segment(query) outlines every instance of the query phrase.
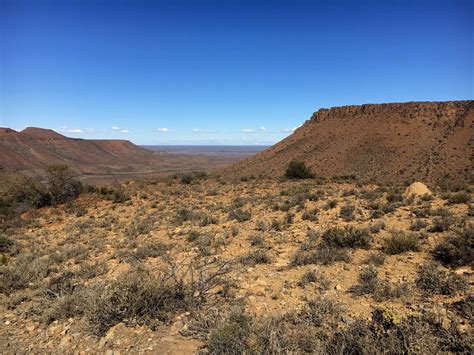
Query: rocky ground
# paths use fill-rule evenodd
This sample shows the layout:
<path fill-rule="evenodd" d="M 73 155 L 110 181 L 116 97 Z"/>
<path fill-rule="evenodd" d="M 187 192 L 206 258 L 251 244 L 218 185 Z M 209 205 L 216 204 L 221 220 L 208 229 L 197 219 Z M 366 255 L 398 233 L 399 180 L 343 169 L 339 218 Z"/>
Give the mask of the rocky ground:
<path fill-rule="evenodd" d="M 109 201 L 96 192 L 85 193 L 68 204 L 31 210 L 22 214 L 21 223 L 4 229 L 0 242 L 1 261 L 0 306 L 0 344 L 3 353 L 101 351 L 118 352 L 191 353 L 201 351 L 214 353 L 267 352 L 311 352 L 344 353 L 350 348 L 368 353 L 386 350 L 472 352 L 473 217 L 472 194 L 470 188 L 455 192 L 433 191 L 433 195 L 403 196 L 405 187 L 391 187 L 344 182 L 253 180 L 232 183 L 212 178 L 183 180 L 169 179 L 130 182 L 120 187 L 125 198 Z"/>

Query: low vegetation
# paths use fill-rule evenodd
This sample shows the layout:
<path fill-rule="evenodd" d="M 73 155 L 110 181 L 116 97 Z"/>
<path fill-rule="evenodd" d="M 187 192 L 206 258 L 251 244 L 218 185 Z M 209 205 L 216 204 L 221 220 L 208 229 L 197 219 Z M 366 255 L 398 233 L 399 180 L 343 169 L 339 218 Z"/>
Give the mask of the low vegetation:
<path fill-rule="evenodd" d="M 316 178 L 267 180 L 255 177 L 234 182 L 196 174 L 189 180 L 186 174 L 145 181 L 137 181 L 103 187 L 79 186 L 73 173 L 61 166 L 38 178 L 12 174 L 1 187 L 2 226 L 0 234 L 0 323 L 9 340 L 7 350 L 35 349 L 39 352 L 96 351 L 119 350 L 125 352 L 166 351 L 168 343 L 186 352 L 221 353 L 296 353 L 472 353 L 472 338 L 473 228 L 470 222 L 472 207 L 465 197 L 449 197 L 451 193 L 471 192 L 467 189 L 447 193 L 435 191 L 430 198 L 403 199 L 404 187 L 368 185 L 342 177 L 325 181 Z M 37 196 L 51 196 L 39 204 Z"/>

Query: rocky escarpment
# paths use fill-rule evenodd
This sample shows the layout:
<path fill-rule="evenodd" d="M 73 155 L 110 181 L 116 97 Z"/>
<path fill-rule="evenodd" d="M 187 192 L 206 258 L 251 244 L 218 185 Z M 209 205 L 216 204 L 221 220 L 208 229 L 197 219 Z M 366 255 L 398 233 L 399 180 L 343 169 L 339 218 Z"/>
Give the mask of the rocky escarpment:
<path fill-rule="evenodd" d="M 395 103 L 337 107 L 318 111 L 290 136 L 266 150 L 222 171 L 225 176 L 239 177 L 254 175 L 275 177 L 283 174 L 289 161 L 295 159 L 306 162 L 317 175 L 328 177 L 347 175 L 354 175 L 359 179 L 386 183 L 401 182 L 414 179 L 434 183 L 447 176 L 452 180 L 465 181 L 472 179 L 474 101 L 465 101 Z"/>

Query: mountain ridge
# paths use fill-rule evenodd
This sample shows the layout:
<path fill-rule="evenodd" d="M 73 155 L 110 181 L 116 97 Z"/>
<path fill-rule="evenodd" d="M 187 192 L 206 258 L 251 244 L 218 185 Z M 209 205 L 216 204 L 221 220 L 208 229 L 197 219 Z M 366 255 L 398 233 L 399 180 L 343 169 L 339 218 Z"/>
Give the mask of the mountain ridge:
<path fill-rule="evenodd" d="M 432 183 L 448 175 L 450 179 L 463 182 L 472 178 L 474 100 L 461 101 L 388 103 L 380 104 L 351 105 L 318 110 L 289 136 L 263 152 L 221 170 L 221 174 L 228 177 L 239 178 L 252 175 L 273 177 L 283 175 L 289 161 L 293 159 L 304 161 L 316 174 L 327 178 L 343 175 L 353 175 L 364 180 L 379 182 L 403 182 L 407 180 L 418 179 Z"/>

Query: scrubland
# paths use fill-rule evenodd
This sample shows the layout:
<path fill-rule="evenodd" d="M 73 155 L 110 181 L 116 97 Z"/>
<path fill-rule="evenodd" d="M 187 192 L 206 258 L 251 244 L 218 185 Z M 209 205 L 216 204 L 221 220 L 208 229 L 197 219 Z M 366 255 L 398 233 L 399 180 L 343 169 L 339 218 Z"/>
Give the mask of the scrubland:
<path fill-rule="evenodd" d="M 50 352 L 101 351 L 177 353 L 303 353 L 350 354 L 454 352 L 473 353 L 473 293 L 474 236 L 472 186 L 429 186 L 434 194 L 411 197 L 403 196 L 405 186 L 363 184 L 350 177 L 327 179 L 258 179 L 251 177 L 233 181 L 198 173 L 145 181 L 134 181 L 101 189 L 79 184 L 66 170 L 51 169 L 48 179 L 41 181 L 2 172 L 0 255 L 0 341 L 2 352 Z"/>

